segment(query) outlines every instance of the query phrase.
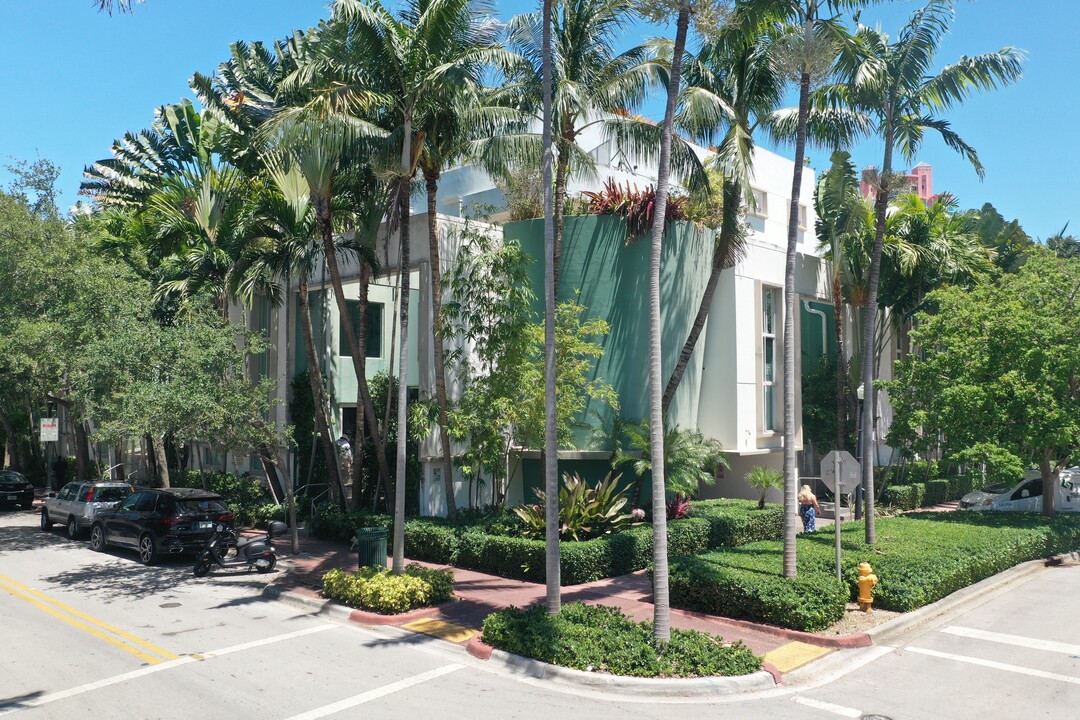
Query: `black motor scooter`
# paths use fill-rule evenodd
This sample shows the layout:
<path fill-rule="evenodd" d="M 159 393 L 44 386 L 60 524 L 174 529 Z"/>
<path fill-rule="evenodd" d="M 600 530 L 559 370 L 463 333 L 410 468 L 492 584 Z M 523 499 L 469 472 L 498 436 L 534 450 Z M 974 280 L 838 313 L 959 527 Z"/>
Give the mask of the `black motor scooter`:
<path fill-rule="evenodd" d="M 205 576 L 215 564 L 222 568 L 241 566 L 254 567 L 259 573 L 271 572 L 276 567 L 276 553 L 272 544 L 274 536 L 283 535 L 287 530 L 285 523 L 278 521 L 270 522 L 265 536 L 237 539 L 235 533 L 220 523 L 216 526 L 204 549 L 198 554 L 193 567 L 193 574 L 198 577 Z M 228 550 L 235 545 L 235 553 L 230 555 Z"/>

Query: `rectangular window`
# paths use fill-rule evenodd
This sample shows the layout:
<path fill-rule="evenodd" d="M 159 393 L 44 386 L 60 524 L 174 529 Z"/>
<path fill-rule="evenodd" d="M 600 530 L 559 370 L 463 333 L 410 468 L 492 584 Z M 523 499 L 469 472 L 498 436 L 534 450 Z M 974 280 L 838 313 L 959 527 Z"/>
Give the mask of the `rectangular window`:
<path fill-rule="evenodd" d="M 768 210 L 767 193 L 763 190 L 752 188 L 749 206 L 749 214 L 764 218 L 768 216 Z"/>
<path fill-rule="evenodd" d="M 776 340 L 775 333 L 776 307 L 775 307 L 777 291 L 773 288 L 763 288 L 762 301 L 762 341 L 763 429 L 767 432 L 775 431 L 775 351 Z"/>
<path fill-rule="evenodd" d="M 383 323 L 384 303 L 369 303 L 367 310 L 366 357 L 371 358 L 380 358 L 383 354 L 382 342 L 383 336 Z M 345 332 L 344 325 L 339 322 L 339 355 L 350 358 L 352 354 Z M 359 323 L 359 301 L 347 299 L 346 303 L 350 320 L 354 329 Z"/>

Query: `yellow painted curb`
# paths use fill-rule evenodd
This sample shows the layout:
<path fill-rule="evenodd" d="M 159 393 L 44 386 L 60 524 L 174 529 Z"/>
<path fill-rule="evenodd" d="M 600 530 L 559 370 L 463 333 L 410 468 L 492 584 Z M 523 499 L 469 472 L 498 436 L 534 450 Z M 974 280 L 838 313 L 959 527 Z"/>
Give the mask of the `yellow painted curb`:
<path fill-rule="evenodd" d="M 473 630 L 454 624 L 431 618 L 425 618 L 402 625 L 402 628 L 425 634 L 455 643 L 465 642 L 478 633 Z"/>
<path fill-rule="evenodd" d="M 765 654 L 764 660 L 772 664 L 781 672 L 788 672 L 808 662 L 829 653 L 832 649 L 795 641 L 787 644 Z"/>

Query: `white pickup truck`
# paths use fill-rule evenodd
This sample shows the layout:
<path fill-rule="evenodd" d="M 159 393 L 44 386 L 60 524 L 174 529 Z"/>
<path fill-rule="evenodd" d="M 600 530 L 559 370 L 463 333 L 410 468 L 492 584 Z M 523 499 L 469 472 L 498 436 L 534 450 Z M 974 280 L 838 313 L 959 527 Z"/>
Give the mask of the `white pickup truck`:
<path fill-rule="evenodd" d="M 1041 512 L 1043 497 L 1043 481 L 1037 471 L 1029 471 L 1023 480 L 1014 486 L 994 485 L 965 495 L 960 501 L 959 510 L 995 510 Z M 1080 512 L 1080 465 L 1060 471 L 1056 484 L 1057 498 L 1056 509 L 1059 511 Z"/>

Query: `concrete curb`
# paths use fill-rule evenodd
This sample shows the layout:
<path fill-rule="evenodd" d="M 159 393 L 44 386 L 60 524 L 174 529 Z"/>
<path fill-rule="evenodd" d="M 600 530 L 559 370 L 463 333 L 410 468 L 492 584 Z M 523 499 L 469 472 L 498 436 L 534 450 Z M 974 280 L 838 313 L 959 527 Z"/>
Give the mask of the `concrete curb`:
<path fill-rule="evenodd" d="M 718 619 L 724 623 L 732 625 L 751 632 L 758 632 L 790 640 L 827 648 L 844 649 L 870 646 L 872 642 L 870 636 L 865 633 L 856 633 L 838 636 L 826 636 L 769 625 L 758 624 L 747 621 L 676 609 L 672 609 L 670 613 L 680 615 L 684 617 L 709 620 Z"/>
<path fill-rule="evenodd" d="M 1023 563 L 955 592 L 936 602 L 906 613 L 865 631 L 875 645 L 879 645 L 937 617 L 949 612 L 981 595 L 1003 588 L 1012 583 L 1023 580 L 1045 568 L 1047 560 L 1039 559 Z"/>
<path fill-rule="evenodd" d="M 491 648 L 488 661 L 498 664 L 508 671 L 551 682 L 556 685 L 618 693 L 626 696 L 643 697 L 714 697 L 774 689 L 777 683 L 770 672 L 763 670 L 744 676 L 697 678 L 638 678 L 596 673 L 561 667 Z"/>

